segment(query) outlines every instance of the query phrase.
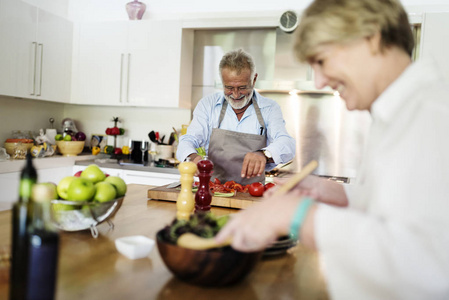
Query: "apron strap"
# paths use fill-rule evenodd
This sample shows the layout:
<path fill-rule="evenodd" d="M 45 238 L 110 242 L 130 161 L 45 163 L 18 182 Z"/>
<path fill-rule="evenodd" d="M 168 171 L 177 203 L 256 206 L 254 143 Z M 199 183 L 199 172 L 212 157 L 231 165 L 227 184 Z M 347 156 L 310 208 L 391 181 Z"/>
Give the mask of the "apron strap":
<path fill-rule="evenodd" d="M 255 102 L 253 97 L 252 103 L 254 106 L 255 111 L 260 125 L 261 125 L 261 130 L 260 134 L 261 136 L 263 132 L 265 132 L 265 136 L 267 132 L 264 120 L 261 113 L 260 109 L 256 100 Z M 228 103 L 225 98 L 219 118 L 218 127 L 219 129 L 221 124 L 221 123 L 223 120 L 227 109 Z"/>
<path fill-rule="evenodd" d="M 223 121 L 225 114 L 225 113 L 227 109 L 228 103 L 224 98 L 224 101 L 220 115 L 218 125 L 217 129 L 218 127 L 219 129 L 222 121 Z"/>
<path fill-rule="evenodd" d="M 264 120 L 262 116 L 261 112 L 257 103 L 257 101 L 253 101 L 253 103 L 258 120 L 261 126 L 261 130 L 260 134 L 261 136 L 263 132 L 265 132 L 265 136 L 267 132 Z"/>

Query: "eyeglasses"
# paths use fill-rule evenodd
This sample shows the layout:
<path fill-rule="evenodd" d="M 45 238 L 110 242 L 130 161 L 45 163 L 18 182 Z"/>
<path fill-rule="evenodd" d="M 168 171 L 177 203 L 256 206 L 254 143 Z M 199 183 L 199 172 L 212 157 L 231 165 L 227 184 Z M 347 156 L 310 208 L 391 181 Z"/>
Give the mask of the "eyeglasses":
<path fill-rule="evenodd" d="M 233 90 L 236 90 L 241 93 L 242 93 L 252 88 L 249 86 L 245 86 L 235 87 L 225 86 L 224 88 L 226 93 L 231 93 L 235 91 Z"/>

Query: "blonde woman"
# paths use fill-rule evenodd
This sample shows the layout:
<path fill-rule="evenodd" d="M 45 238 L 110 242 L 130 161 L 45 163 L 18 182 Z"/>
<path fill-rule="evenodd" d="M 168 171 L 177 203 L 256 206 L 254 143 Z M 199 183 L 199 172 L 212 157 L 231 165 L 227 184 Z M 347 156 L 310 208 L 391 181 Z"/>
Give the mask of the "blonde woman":
<path fill-rule="evenodd" d="M 279 236 L 289 233 L 297 235 L 303 244 L 317 250 L 322 257 L 330 295 L 335 299 L 449 299 L 449 185 L 447 181 L 449 177 L 449 90 L 435 62 L 422 60 L 412 63 L 411 56 L 414 43 L 406 12 L 398 0 L 316 0 L 305 11 L 297 31 L 296 54 L 301 61 L 307 61 L 314 69 L 316 87 L 329 86 L 338 91 L 349 110 L 369 110 L 373 120 L 364 157 L 355 182 L 350 185 L 344 185 L 309 176 L 292 191 L 275 200 L 268 195 L 263 202 L 236 215 L 216 238 L 221 241 L 233 235 L 233 247 L 245 251 L 262 249 Z"/>

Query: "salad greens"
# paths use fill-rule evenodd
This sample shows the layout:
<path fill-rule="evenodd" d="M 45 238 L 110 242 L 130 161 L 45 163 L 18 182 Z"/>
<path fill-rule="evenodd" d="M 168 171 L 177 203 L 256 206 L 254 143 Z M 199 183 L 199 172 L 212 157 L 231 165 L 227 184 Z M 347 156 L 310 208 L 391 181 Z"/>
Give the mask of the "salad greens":
<path fill-rule="evenodd" d="M 185 233 L 192 233 L 197 235 L 201 237 L 208 238 L 214 237 L 227 222 L 229 219 L 229 215 L 220 216 L 218 217 L 214 215 L 210 212 L 196 212 L 190 216 L 190 218 L 188 221 L 184 220 L 179 220 L 175 218 L 170 225 L 168 225 L 163 229 L 162 233 L 164 240 L 176 244 L 179 236 Z"/>

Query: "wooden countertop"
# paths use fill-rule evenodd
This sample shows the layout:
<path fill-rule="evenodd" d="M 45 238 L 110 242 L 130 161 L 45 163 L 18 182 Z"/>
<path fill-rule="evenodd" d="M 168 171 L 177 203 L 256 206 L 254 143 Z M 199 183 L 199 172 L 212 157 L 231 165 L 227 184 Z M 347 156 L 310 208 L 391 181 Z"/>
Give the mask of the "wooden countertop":
<path fill-rule="evenodd" d="M 112 231 L 106 223 L 100 224 L 98 228 L 100 235 L 96 240 L 91 235 L 90 231 L 74 232 L 62 232 L 57 285 L 57 299 L 94 299 L 168 299 L 172 300 L 181 299 L 246 299 L 328 299 L 325 283 L 319 268 L 317 254 L 300 246 L 291 249 L 284 255 L 265 258 L 259 262 L 254 271 L 240 283 L 232 286 L 220 288 L 203 288 L 185 283 L 175 278 L 163 264 L 156 246 L 147 258 L 131 260 L 117 252 L 114 243 L 115 238 L 131 235 L 144 235 L 154 239 L 157 231 L 169 223 L 175 217 L 176 207 L 175 202 L 148 200 L 147 193 L 149 186 L 141 185 L 128 185 L 128 192 L 120 209 L 113 220 L 115 227 Z M 11 216 L 9 211 L 2 211 L 0 215 L 0 251 L 10 244 Z M 0 299 L 8 299 L 7 267 L 0 263 Z M 217 215 L 232 213 L 238 211 L 233 209 L 212 207 L 212 212 Z"/>

